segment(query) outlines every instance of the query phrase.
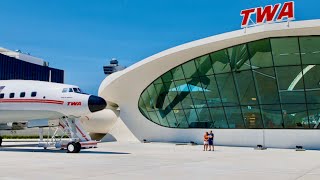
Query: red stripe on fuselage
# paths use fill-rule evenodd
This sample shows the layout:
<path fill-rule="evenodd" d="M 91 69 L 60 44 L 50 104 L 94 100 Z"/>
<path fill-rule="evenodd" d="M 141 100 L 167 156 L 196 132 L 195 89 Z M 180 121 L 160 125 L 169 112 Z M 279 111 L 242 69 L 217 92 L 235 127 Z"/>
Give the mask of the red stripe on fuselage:
<path fill-rule="evenodd" d="M 61 105 L 64 104 L 64 101 L 53 100 L 41 99 L 0 99 L 0 103 L 42 103 L 53 104 L 57 104 Z"/>

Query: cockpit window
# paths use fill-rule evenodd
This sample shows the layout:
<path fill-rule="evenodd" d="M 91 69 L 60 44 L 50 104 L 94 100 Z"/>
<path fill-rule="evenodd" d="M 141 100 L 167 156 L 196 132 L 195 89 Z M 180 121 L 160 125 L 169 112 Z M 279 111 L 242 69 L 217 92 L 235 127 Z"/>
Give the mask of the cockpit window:
<path fill-rule="evenodd" d="M 73 91 L 77 93 L 82 93 L 82 91 L 78 88 L 73 88 Z"/>
<path fill-rule="evenodd" d="M 62 91 L 62 93 L 64 93 L 68 92 L 68 88 L 64 88 Z"/>
<path fill-rule="evenodd" d="M 62 93 L 71 92 L 82 94 L 86 94 L 87 93 L 83 93 L 80 88 L 75 87 L 73 88 L 63 88 Z"/>
<path fill-rule="evenodd" d="M 83 94 L 87 94 L 85 93 L 79 88 L 73 88 L 73 91 L 76 93 Z"/>

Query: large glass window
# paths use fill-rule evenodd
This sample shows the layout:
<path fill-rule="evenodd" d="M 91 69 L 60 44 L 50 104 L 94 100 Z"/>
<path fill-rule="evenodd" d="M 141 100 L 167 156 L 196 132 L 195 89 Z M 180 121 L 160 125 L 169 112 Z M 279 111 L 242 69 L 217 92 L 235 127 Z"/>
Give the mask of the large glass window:
<path fill-rule="evenodd" d="M 151 120 L 157 124 L 161 124 L 160 125 L 162 124 L 160 123 L 157 115 L 155 111 L 149 111 L 150 120 L 151 119 L 153 119 Z"/>
<path fill-rule="evenodd" d="M 320 65 L 305 65 L 303 66 L 304 80 L 305 85 L 306 97 L 307 103 L 320 103 Z"/>
<path fill-rule="evenodd" d="M 307 107 L 308 107 L 309 119 L 310 128 L 315 129 L 315 128 L 318 129 L 320 128 L 320 104 L 308 104 Z"/>
<path fill-rule="evenodd" d="M 154 81 L 154 84 L 158 84 L 162 83 L 162 78 L 160 77 Z"/>
<path fill-rule="evenodd" d="M 298 65 L 300 65 L 301 61 L 300 60 L 300 54 L 299 49 L 298 38 L 296 37 L 291 37 L 289 38 L 272 38 L 271 41 L 272 50 L 274 62 L 274 65 L 277 66 Z"/>
<path fill-rule="evenodd" d="M 150 97 L 147 91 L 145 90 L 142 94 L 140 98 L 141 99 L 142 99 L 144 103 L 141 102 L 141 106 L 140 110 L 141 108 L 143 109 L 145 107 L 147 111 L 150 111 L 154 109 L 152 104 L 151 101 Z"/>
<path fill-rule="evenodd" d="M 196 68 L 197 66 L 199 76 L 204 76 L 213 74 L 212 64 L 210 59 L 209 55 L 205 55 L 205 56 L 200 57 L 196 59 L 195 58 Z"/>
<path fill-rule="evenodd" d="M 223 105 L 231 106 L 232 105 L 239 105 L 239 101 L 237 95 L 237 94 L 234 83 L 233 77 L 234 76 L 230 73 L 226 74 L 220 74 L 216 75 L 217 83 L 220 92 L 221 98 L 222 103 L 223 101 Z"/>
<path fill-rule="evenodd" d="M 276 67 L 277 79 L 279 86 L 280 95 L 280 99 L 282 103 L 305 103 L 305 97 L 303 80 L 303 76 L 301 66 L 286 66 L 282 67 Z"/>
<path fill-rule="evenodd" d="M 242 106 L 242 110 L 243 116 L 246 126 L 246 128 L 263 128 L 263 125 L 260 113 L 260 108 L 257 106 Z"/>
<path fill-rule="evenodd" d="M 207 104 L 206 99 L 204 93 L 204 91 L 208 91 L 203 88 L 199 78 L 194 78 L 192 79 L 187 79 L 187 82 L 188 86 L 193 102 L 194 106 L 208 107 L 207 106 Z"/>
<path fill-rule="evenodd" d="M 236 85 L 237 90 L 238 88 L 240 104 L 245 105 L 249 105 L 258 104 L 256 93 L 255 86 L 251 71 L 242 71 L 235 73 Z"/>
<path fill-rule="evenodd" d="M 261 111 L 264 123 L 265 128 L 275 129 L 280 128 L 284 128 L 284 124 L 282 118 L 282 114 L 281 110 L 280 105 L 262 105 L 261 107 Z"/>
<path fill-rule="evenodd" d="M 235 46 L 231 48 L 228 48 L 228 52 L 231 66 L 232 70 L 234 70 L 236 71 L 250 69 L 251 67 L 250 60 L 249 62 L 249 57 L 246 44 L 241 45 Z"/>
<path fill-rule="evenodd" d="M 308 37 L 301 37 L 299 38 L 301 54 L 302 64 L 320 64 L 320 37 L 310 36 Z"/>
<path fill-rule="evenodd" d="M 260 103 L 263 104 L 277 104 L 279 103 L 279 99 L 278 90 L 274 68 L 263 68 L 261 69 L 257 69 L 253 70 L 254 75 L 257 88 L 257 95 Z"/>
<path fill-rule="evenodd" d="M 302 129 L 309 128 L 308 118 L 306 106 L 305 104 L 283 104 L 282 107 L 284 124 L 285 128 L 291 129 L 294 128 L 300 128 Z"/>
<path fill-rule="evenodd" d="M 245 128 L 245 127 L 244 123 L 243 118 L 240 107 L 238 106 L 234 106 L 236 107 L 225 107 L 225 113 L 228 121 L 229 127 L 229 128 L 236 129 L 241 129 Z"/>
<path fill-rule="evenodd" d="M 174 82 L 167 82 L 169 83 L 164 83 L 165 89 L 166 87 L 167 97 L 170 102 L 169 101 L 169 105 L 168 108 L 175 109 L 182 109 L 182 106 L 180 100 L 180 95 L 176 87 L 175 86 Z"/>
<path fill-rule="evenodd" d="M 197 69 L 195 65 L 195 63 L 192 59 L 192 61 L 190 61 L 182 65 L 183 71 L 186 79 L 187 78 L 198 77 Z"/>
<path fill-rule="evenodd" d="M 252 68 L 253 69 L 255 69 L 265 67 L 272 67 L 273 65 L 271 49 L 270 40 L 268 39 L 264 39 L 262 40 L 256 41 L 249 43 L 248 44 L 248 48 L 251 62 Z"/>
<path fill-rule="evenodd" d="M 301 37 L 269 38 L 241 44 L 209 53 L 188 61 L 173 68 L 157 78 L 143 91 L 137 103 L 142 115 L 157 124 L 165 127 L 174 128 L 246 129 L 259 129 L 263 128 L 270 129 L 297 129 L 320 128 L 320 36 L 307 36 Z"/>
<path fill-rule="evenodd" d="M 168 72 L 161 76 L 163 82 L 169 82 L 173 80 L 172 72 L 170 71 L 168 71 Z"/>
<path fill-rule="evenodd" d="M 199 120 L 198 127 L 205 128 L 213 128 L 214 126 L 214 124 L 211 118 L 210 112 L 208 108 L 198 108 L 196 109 L 198 116 Z"/>
<path fill-rule="evenodd" d="M 182 106 L 182 108 L 194 108 L 194 104 L 192 100 L 189 88 L 187 83 L 186 80 L 178 80 L 180 81 L 175 81 L 176 86 L 176 90 L 178 94 L 179 100 L 181 102 Z"/>
<path fill-rule="evenodd" d="M 199 123 L 198 117 L 196 109 L 185 109 L 184 111 L 186 116 L 187 122 L 188 120 L 189 127 L 194 128 L 203 128 L 202 125 L 202 123 Z"/>
<path fill-rule="evenodd" d="M 156 105 L 159 110 L 158 114 L 160 122 L 165 126 L 168 122 L 168 124 L 170 127 L 175 127 L 176 121 L 175 117 L 173 114 L 172 110 L 174 109 L 174 105 L 172 103 L 169 98 L 167 89 L 166 88 L 163 84 L 155 84 L 155 87 L 158 94 L 158 98 L 156 104 Z"/>
<path fill-rule="evenodd" d="M 210 76 L 200 77 L 201 84 L 203 88 L 204 92 L 205 98 L 209 107 L 213 107 L 220 106 L 222 105 L 221 100 L 219 93 L 219 90 L 218 90 L 216 81 L 214 76 L 212 75 Z"/>
<path fill-rule="evenodd" d="M 230 72 L 231 70 L 229 58 L 226 50 L 221 50 L 210 54 L 210 57 L 212 61 L 212 66 L 214 70 L 214 73 L 219 74 L 217 73 L 221 73 Z"/>
<path fill-rule="evenodd" d="M 162 126 L 170 127 L 166 117 L 167 115 L 168 114 L 161 110 L 158 111 L 156 111 L 156 113 L 158 117 L 159 121 Z"/>
<path fill-rule="evenodd" d="M 156 100 L 156 107 L 163 110 L 169 107 L 170 105 L 170 99 L 169 101 L 167 94 L 168 96 L 168 92 L 164 85 L 165 84 L 155 84 L 154 86 L 157 92 L 157 96 L 158 98 Z"/>
<path fill-rule="evenodd" d="M 185 78 L 183 72 L 183 70 L 181 66 L 177 66 L 177 67 L 171 70 L 173 80 L 177 80 L 184 79 Z"/>
<path fill-rule="evenodd" d="M 139 106 L 140 110 L 143 114 L 145 116 L 148 118 L 150 118 L 150 117 L 145 106 L 144 102 L 142 98 L 140 98 L 139 101 Z"/>
<path fill-rule="evenodd" d="M 176 118 L 177 123 L 176 127 L 179 128 L 189 128 L 189 123 L 188 125 L 187 119 L 183 110 L 173 110 L 174 114 Z"/>
<path fill-rule="evenodd" d="M 171 111 L 167 113 L 165 112 L 169 126 L 172 127 L 177 127 L 178 123 L 177 125 L 176 117 L 173 111 Z"/>
<path fill-rule="evenodd" d="M 221 107 L 217 107 L 219 108 L 211 108 L 209 109 L 210 111 L 213 123 L 213 128 L 222 129 L 229 128 L 229 126 L 225 116 L 224 109 Z"/>
<path fill-rule="evenodd" d="M 149 102 L 149 106 L 154 110 L 157 110 L 158 109 L 157 104 L 158 95 L 155 88 L 153 84 L 151 85 L 147 88 L 147 92 L 148 92 L 150 98 L 148 104 Z"/>

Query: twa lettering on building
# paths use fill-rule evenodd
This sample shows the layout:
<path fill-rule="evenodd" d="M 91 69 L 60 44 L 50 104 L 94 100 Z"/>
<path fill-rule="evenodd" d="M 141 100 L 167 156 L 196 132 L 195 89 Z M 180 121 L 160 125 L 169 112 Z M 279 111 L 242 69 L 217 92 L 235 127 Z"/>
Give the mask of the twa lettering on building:
<path fill-rule="evenodd" d="M 240 14 L 243 18 L 242 20 L 241 27 L 243 28 L 251 26 L 258 25 L 266 23 L 281 22 L 286 21 L 290 21 L 295 19 L 294 1 L 289 1 L 282 4 L 280 3 L 273 5 L 268 5 L 263 8 L 264 7 L 259 7 L 243 10 L 242 10 Z M 255 20 L 254 18 L 255 15 Z"/>

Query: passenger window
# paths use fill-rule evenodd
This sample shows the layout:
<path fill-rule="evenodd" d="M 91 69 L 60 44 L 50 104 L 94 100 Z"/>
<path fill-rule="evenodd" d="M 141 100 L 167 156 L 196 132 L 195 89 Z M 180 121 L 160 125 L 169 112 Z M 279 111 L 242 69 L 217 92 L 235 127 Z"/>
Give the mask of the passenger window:
<path fill-rule="evenodd" d="M 0 99 L 4 98 L 4 94 L 2 92 L 0 95 Z"/>
<path fill-rule="evenodd" d="M 21 92 L 20 95 L 20 97 L 25 97 L 25 92 Z"/>
<path fill-rule="evenodd" d="M 14 98 L 15 93 L 10 93 L 9 98 Z"/>
<path fill-rule="evenodd" d="M 71 88 L 69 88 L 69 92 L 73 92 L 73 89 Z"/>
<path fill-rule="evenodd" d="M 37 93 L 38 92 L 32 92 L 31 95 L 31 97 L 36 97 Z"/>
<path fill-rule="evenodd" d="M 63 93 L 64 93 L 68 92 L 68 88 L 64 88 L 62 92 Z"/>

